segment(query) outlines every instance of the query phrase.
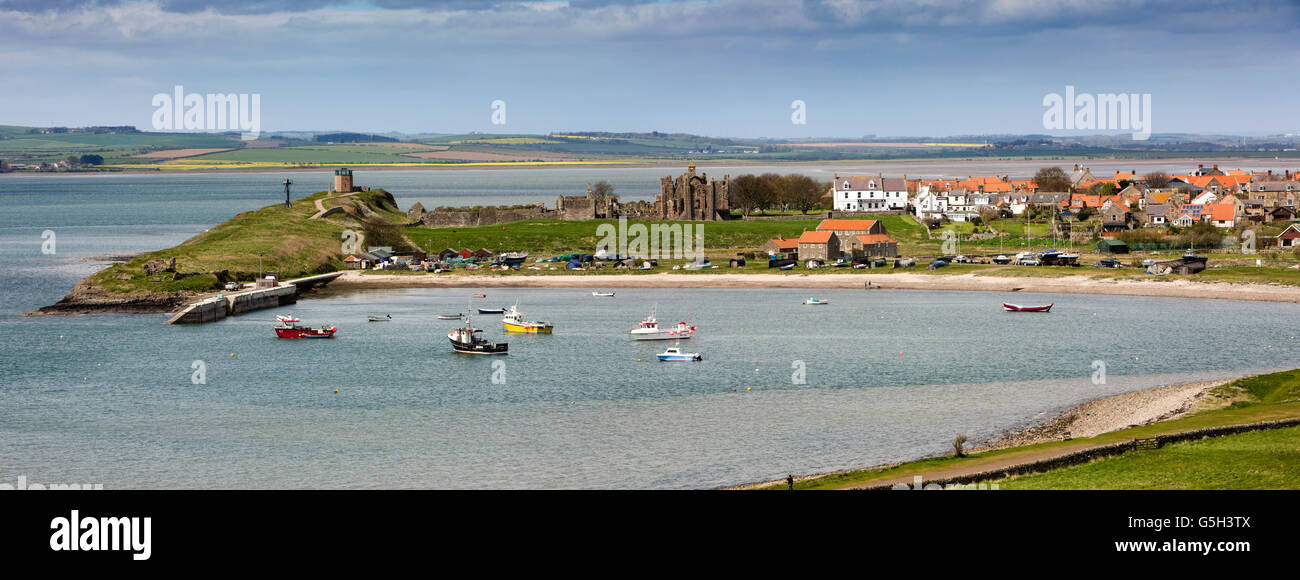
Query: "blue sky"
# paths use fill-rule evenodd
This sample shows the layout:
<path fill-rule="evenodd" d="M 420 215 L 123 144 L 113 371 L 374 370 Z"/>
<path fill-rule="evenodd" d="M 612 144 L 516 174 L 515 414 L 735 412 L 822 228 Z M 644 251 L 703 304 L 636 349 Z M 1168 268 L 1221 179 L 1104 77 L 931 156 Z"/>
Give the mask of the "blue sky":
<path fill-rule="evenodd" d="M 1150 93 L 1155 133 L 1299 134 L 1300 49 L 1293 34 L 1300 26 L 1300 8 L 1295 1 L 1103 0 L 886 0 L 541 1 L 287 0 L 94 0 L 0 0 L 0 124 L 41 125 L 130 124 L 150 128 L 152 96 L 182 84 L 188 92 L 260 93 L 263 130 L 330 130 L 432 132 L 662 131 L 745 137 L 941 136 L 980 133 L 1042 133 L 1043 97 L 1072 85 L 1081 93 Z M 506 101 L 506 126 L 491 125 L 491 102 Z M 791 124 L 791 101 L 807 104 L 807 124 Z"/>

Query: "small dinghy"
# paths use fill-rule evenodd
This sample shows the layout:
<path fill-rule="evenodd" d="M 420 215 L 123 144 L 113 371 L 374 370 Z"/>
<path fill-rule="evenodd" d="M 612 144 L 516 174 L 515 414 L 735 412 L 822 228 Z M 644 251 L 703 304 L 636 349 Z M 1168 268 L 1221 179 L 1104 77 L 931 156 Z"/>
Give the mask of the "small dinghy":
<path fill-rule="evenodd" d="M 616 293 L 612 292 L 601 292 L 593 291 L 592 294 L 593 297 L 614 297 Z"/>
<path fill-rule="evenodd" d="M 822 305 L 829 304 L 829 300 L 812 297 L 810 297 L 803 302 L 804 305 Z"/>
<path fill-rule="evenodd" d="M 1041 306 L 1025 306 L 1003 303 L 1004 310 L 1011 312 L 1049 312 L 1054 303 Z"/>
<path fill-rule="evenodd" d="M 471 295 L 475 298 L 485 298 L 486 296 L 485 294 L 481 293 L 478 293 Z"/>
<path fill-rule="evenodd" d="M 392 319 L 391 315 L 377 316 L 372 315 L 367 317 L 369 322 L 380 322 L 391 321 Z"/>
<path fill-rule="evenodd" d="M 479 308 L 477 313 L 484 314 L 503 314 L 506 310 L 503 308 Z"/>
<path fill-rule="evenodd" d="M 436 318 L 440 320 L 458 320 L 464 318 L 464 314 L 457 313 L 452 315 L 437 315 Z"/>
<path fill-rule="evenodd" d="M 669 347 L 664 352 L 656 354 L 659 360 L 665 362 L 690 362 L 703 360 L 699 353 L 683 353 L 679 347 Z"/>

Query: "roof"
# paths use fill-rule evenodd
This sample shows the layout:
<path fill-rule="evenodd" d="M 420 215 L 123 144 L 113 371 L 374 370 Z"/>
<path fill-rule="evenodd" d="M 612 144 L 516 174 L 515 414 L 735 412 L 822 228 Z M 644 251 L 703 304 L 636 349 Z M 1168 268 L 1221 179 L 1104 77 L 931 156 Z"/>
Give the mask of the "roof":
<path fill-rule="evenodd" d="M 821 232 L 832 231 L 865 231 L 869 230 L 876 224 L 878 220 L 840 219 L 825 219 L 818 224 L 817 231 Z"/>
<path fill-rule="evenodd" d="M 779 249 L 796 249 L 800 240 L 798 239 L 775 238 L 769 241 Z"/>
<path fill-rule="evenodd" d="M 860 234 L 855 237 L 862 243 L 865 244 L 888 243 L 897 243 L 897 241 L 884 234 Z"/>
<path fill-rule="evenodd" d="M 1099 245 L 1104 245 L 1112 247 L 1127 246 L 1127 244 L 1120 240 L 1108 239 L 1104 239 L 1099 241 Z"/>
<path fill-rule="evenodd" d="M 796 242 L 801 243 L 828 243 L 830 239 L 834 234 L 830 231 L 805 231 Z"/>
<path fill-rule="evenodd" d="M 1299 229 L 1295 223 L 1286 228 L 1283 232 L 1276 237 L 1279 239 L 1293 239 L 1300 238 L 1300 227 Z"/>
<path fill-rule="evenodd" d="M 1233 221 L 1235 218 L 1235 206 L 1229 202 L 1224 204 L 1216 204 L 1206 205 L 1204 213 L 1208 214 L 1212 220 L 1219 221 Z"/>
<path fill-rule="evenodd" d="M 904 191 L 908 188 L 906 182 L 903 178 L 885 178 L 881 176 L 838 176 L 835 182 L 835 188 L 842 191 L 847 190 L 852 190 L 856 191 L 863 190 Z"/>

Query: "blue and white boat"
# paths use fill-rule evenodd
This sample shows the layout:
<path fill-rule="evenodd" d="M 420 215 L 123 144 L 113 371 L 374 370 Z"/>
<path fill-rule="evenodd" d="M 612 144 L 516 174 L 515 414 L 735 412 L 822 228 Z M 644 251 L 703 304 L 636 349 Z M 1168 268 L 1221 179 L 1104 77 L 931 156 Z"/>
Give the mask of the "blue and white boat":
<path fill-rule="evenodd" d="M 703 360 L 699 353 L 683 353 L 679 347 L 669 347 L 663 352 L 657 354 L 658 360 L 666 362 L 690 362 Z"/>
<path fill-rule="evenodd" d="M 829 304 L 829 300 L 814 297 L 810 297 L 803 302 L 804 305 L 822 305 Z"/>
<path fill-rule="evenodd" d="M 484 314 L 503 314 L 506 310 L 503 308 L 479 308 L 477 313 Z"/>

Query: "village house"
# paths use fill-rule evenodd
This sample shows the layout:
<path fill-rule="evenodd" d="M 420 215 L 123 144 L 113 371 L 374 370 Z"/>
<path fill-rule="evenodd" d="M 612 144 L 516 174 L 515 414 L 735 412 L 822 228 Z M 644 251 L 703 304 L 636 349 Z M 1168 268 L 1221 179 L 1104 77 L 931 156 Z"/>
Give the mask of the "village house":
<path fill-rule="evenodd" d="M 830 231 L 805 231 L 798 240 L 798 253 L 799 259 L 808 260 L 817 259 L 828 260 L 840 257 L 839 237 Z"/>
<path fill-rule="evenodd" d="M 1231 203 L 1220 203 L 1205 206 L 1205 210 L 1202 214 L 1201 218 L 1219 228 L 1231 228 L 1235 227 L 1237 218 L 1236 207 Z"/>
<path fill-rule="evenodd" d="M 778 238 L 770 240 L 761 247 L 761 250 L 770 255 L 779 254 L 785 255 L 789 259 L 798 259 L 799 239 L 787 239 L 779 236 Z"/>
<path fill-rule="evenodd" d="M 1300 198 L 1300 183 L 1293 181 L 1270 181 L 1253 183 L 1249 188 L 1251 197 L 1261 200 L 1267 207 L 1273 207 L 1286 206 L 1295 207 L 1297 198 Z"/>
<path fill-rule="evenodd" d="M 1296 224 L 1292 224 L 1276 237 L 1276 243 L 1278 248 L 1293 248 L 1300 247 L 1300 234 L 1300 225 Z"/>
<path fill-rule="evenodd" d="M 835 174 L 832 188 L 833 208 L 840 211 L 890 211 L 907 209 L 908 201 L 907 183 L 905 178 L 884 178 L 882 174 L 874 176 L 841 176 Z"/>
<path fill-rule="evenodd" d="M 853 258 L 890 257 L 898 257 L 898 245 L 897 241 L 884 234 L 861 234 L 854 236 L 856 242 L 855 249 L 851 252 Z"/>

